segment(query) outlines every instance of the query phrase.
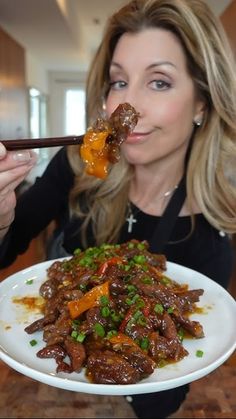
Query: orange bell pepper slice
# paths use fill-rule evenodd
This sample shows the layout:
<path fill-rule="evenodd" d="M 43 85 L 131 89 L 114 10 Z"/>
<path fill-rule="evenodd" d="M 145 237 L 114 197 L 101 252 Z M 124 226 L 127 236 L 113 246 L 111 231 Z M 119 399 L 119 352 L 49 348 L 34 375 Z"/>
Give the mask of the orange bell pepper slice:
<path fill-rule="evenodd" d="M 98 178 L 104 179 L 107 177 L 108 173 L 108 162 L 109 164 L 108 159 L 99 157 L 100 158 L 94 158 L 92 162 L 91 163 L 87 163 L 86 168 L 85 170 L 87 174 L 92 175 Z"/>
<path fill-rule="evenodd" d="M 93 307 L 99 305 L 99 301 L 101 296 L 109 296 L 109 281 L 106 281 L 100 285 L 96 286 L 86 293 L 81 299 L 68 302 L 68 307 L 70 315 L 71 318 L 74 319 L 84 312 Z"/>
<path fill-rule="evenodd" d="M 86 165 L 86 173 L 102 179 L 106 178 L 108 173 L 108 164 L 109 164 L 107 152 L 108 152 L 106 140 L 110 132 L 106 131 L 96 132 L 91 129 L 84 135 L 83 143 L 80 148 L 80 155 L 82 159 Z"/>
<path fill-rule="evenodd" d="M 140 349 L 140 348 L 133 339 L 121 332 L 116 335 L 114 335 L 109 338 L 109 342 L 113 345 L 125 345 L 133 347 Z"/>

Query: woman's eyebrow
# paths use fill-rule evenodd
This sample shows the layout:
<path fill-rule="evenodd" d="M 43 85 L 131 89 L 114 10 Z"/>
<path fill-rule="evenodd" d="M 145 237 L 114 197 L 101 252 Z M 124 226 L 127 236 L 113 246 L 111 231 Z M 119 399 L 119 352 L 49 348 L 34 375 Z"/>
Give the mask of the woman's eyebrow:
<path fill-rule="evenodd" d="M 119 63 L 112 61 L 110 65 L 112 67 L 113 66 L 119 68 L 117 69 L 122 69 L 122 67 Z"/>
<path fill-rule="evenodd" d="M 163 66 L 163 65 L 165 66 L 167 65 L 175 68 L 175 69 L 177 68 L 175 64 L 169 61 L 160 61 L 153 63 L 148 66 L 147 69 L 148 70 L 152 69 L 156 67 Z"/>
<path fill-rule="evenodd" d="M 176 69 L 177 69 L 176 65 L 173 63 L 169 61 L 157 61 L 159 62 L 155 62 L 149 65 L 146 69 L 147 70 L 153 69 L 153 68 L 161 66 L 170 66 Z M 114 61 L 112 61 L 110 65 L 111 67 L 115 67 L 119 69 L 122 69 L 122 66 L 118 63 Z"/>

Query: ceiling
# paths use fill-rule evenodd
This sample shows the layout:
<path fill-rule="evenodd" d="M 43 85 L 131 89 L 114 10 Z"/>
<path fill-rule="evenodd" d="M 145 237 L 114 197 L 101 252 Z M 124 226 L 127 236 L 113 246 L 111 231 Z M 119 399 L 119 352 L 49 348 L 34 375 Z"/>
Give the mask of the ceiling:
<path fill-rule="evenodd" d="M 126 0 L 0 0 L 0 26 L 34 57 L 35 57 L 46 70 L 61 71 L 82 71 L 86 70 L 97 47 L 100 41 L 105 22 L 110 15 L 128 1 Z M 220 15 L 231 2 L 231 0 L 206 0 L 207 2 L 217 15 Z"/>

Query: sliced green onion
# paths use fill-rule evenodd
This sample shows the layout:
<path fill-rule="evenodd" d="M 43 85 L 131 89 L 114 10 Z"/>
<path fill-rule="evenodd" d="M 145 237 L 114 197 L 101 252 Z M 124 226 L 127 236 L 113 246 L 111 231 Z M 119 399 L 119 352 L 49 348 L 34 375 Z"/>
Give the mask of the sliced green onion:
<path fill-rule="evenodd" d="M 137 289 L 134 285 L 130 284 L 128 284 L 127 287 L 127 289 L 129 293 L 136 292 L 137 290 Z"/>
<path fill-rule="evenodd" d="M 26 281 L 26 284 L 29 285 L 33 284 L 33 279 L 30 279 Z"/>
<path fill-rule="evenodd" d="M 106 295 L 102 295 L 99 300 L 101 305 L 105 306 L 108 305 L 109 301 L 108 297 Z"/>
<path fill-rule="evenodd" d="M 110 311 L 109 307 L 105 306 L 101 308 L 101 315 L 104 317 L 108 317 L 110 315 Z"/>
<path fill-rule="evenodd" d="M 142 264 L 141 265 L 145 263 L 146 261 L 146 257 L 143 255 L 136 255 L 133 257 L 133 261 L 138 264 Z"/>
<path fill-rule="evenodd" d="M 124 269 L 124 271 L 129 271 L 131 267 L 129 264 L 124 264 L 126 265 L 122 265 L 122 269 Z"/>
<path fill-rule="evenodd" d="M 142 315 L 142 316 L 139 317 L 137 321 L 137 325 L 138 324 L 141 326 L 145 326 L 147 322 L 146 318 Z"/>
<path fill-rule="evenodd" d="M 29 342 L 32 347 L 36 345 L 37 345 L 38 342 L 34 339 Z"/>
<path fill-rule="evenodd" d="M 153 279 L 149 277 L 146 277 L 142 278 L 141 282 L 142 280 L 142 283 L 147 284 L 153 284 Z"/>
<path fill-rule="evenodd" d="M 196 356 L 200 358 L 203 357 L 204 352 L 201 350 L 197 350 L 196 352 Z"/>
<path fill-rule="evenodd" d="M 133 300 L 127 297 L 125 300 L 125 303 L 128 305 L 132 305 L 133 304 Z"/>
<path fill-rule="evenodd" d="M 168 315 L 169 314 L 173 313 L 174 309 L 174 307 L 169 307 L 167 310 Z"/>
<path fill-rule="evenodd" d="M 105 330 L 103 326 L 99 323 L 95 323 L 94 326 L 94 330 L 98 336 L 103 337 L 105 336 Z"/>
<path fill-rule="evenodd" d="M 121 321 L 121 315 L 116 313 L 113 309 L 111 312 L 111 318 L 114 322 L 118 322 Z"/>
<path fill-rule="evenodd" d="M 86 337 L 86 336 L 82 331 L 80 334 L 79 332 L 76 338 L 76 341 L 82 343 Z"/>
<path fill-rule="evenodd" d="M 143 308 L 145 305 L 144 299 L 143 301 L 140 297 L 136 302 L 136 307 L 139 308 Z"/>
<path fill-rule="evenodd" d="M 145 337 L 141 340 L 140 345 L 141 349 L 146 350 L 147 350 L 149 346 L 149 342 L 150 343 L 148 338 L 146 337 Z"/>
<path fill-rule="evenodd" d="M 74 255 L 79 255 L 81 253 L 81 249 L 79 248 L 78 248 L 74 250 Z"/>
<path fill-rule="evenodd" d="M 142 315 L 142 312 L 139 310 L 138 310 L 132 315 L 134 316 L 132 316 L 135 321 Z"/>
<path fill-rule="evenodd" d="M 107 335 L 105 336 L 109 339 L 113 336 L 115 336 L 119 333 L 117 331 L 112 329 L 113 330 L 108 331 Z"/>
<path fill-rule="evenodd" d="M 161 283 L 165 285 L 169 285 L 171 283 L 171 279 L 165 276 L 164 275 L 161 279 Z"/>
<path fill-rule="evenodd" d="M 138 243 L 137 248 L 140 250 L 144 250 L 145 248 L 146 247 L 144 243 Z"/>
<path fill-rule="evenodd" d="M 164 359 L 160 359 L 162 360 L 158 361 L 157 366 L 158 368 L 162 368 L 166 366 L 168 362 Z"/>
<path fill-rule="evenodd" d="M 158 314 L 162 314 L 164 310 L 164 307 L 160 304 L 156 304 L 154 308 L 154 311 Z"/>
<path fill-rule="evenodd" d="M 183 328 L 180 328 L 177 333 L 178 336 L 181 342 L 183 341 L 185 335 L 184 330 Z"/>

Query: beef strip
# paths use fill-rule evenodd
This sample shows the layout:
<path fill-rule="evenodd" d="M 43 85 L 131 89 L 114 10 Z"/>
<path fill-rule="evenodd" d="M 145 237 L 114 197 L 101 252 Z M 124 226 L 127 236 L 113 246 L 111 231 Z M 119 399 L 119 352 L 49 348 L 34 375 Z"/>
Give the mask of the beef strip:
<path fill-rule="evenodd" d="M 134 384 L 140 380 L 140 376 L 139 372 L 133 367 L 120 355 L 112 351 L 106 350 L 104 351 L 97 351 L 89 356 L 87 362 L 87 369 L 88 377 L 94 382 L 100 384 Z"/>

